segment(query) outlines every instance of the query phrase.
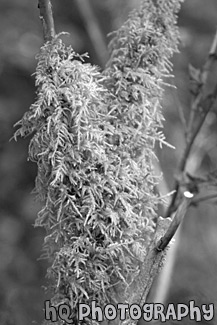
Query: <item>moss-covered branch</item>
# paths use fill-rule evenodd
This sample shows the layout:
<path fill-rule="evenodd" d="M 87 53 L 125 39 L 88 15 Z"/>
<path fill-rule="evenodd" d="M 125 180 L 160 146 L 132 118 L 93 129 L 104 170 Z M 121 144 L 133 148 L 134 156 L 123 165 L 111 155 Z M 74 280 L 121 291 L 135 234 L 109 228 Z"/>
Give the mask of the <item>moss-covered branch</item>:
<path fill-rule="evenodd" d="M 142 303 L 145 299 L 153 279 L 160 267 L 164 253 L 156 250 L 156 240 L 165 233 L 165 227 L 170 220 L 159 220 L 156 207 L 161 200 L 154 189 L 159 180 L 154 171 L 155 147 L 156 143 L 162 145 L 167 144 L 161 130 L 163 117 L 160 104 L 166 77 L 170 75 L 172 68 L 170 58 L 177 49 L 178 35 L 176 24 L 176 14 L 180 6 L 180 0 L 151 1 L 143 0 L 138 11 L 133 11 L 126 22 L 113 36 L 110 45 L 110 59 L 105 70 L 101 74 L 97 68 L 84 62 L 84 57 L 75 53 L 71 47 L 65 47 L 59 35 L 55 35 L 49 3 L 41 1 L 40 6 L 45 24 L 45 39 L 49 40 L 42 48 L 38 56 L 38 63 L 36 72 L 37 100 L 19 123 L 20 127 L 15 136 L 33 134 L 29 149 L 30 159 L 37 162 L 38 170 L 36 181 L 36 192 L 45 205 L 37 217 L 36 225 L 45 227 L 47 233 L 44 246 L 44 255 L 52 262 L 48 272 L 54 291 L 53 304 L 68 303 L 73 310 L 72 319 L 77 322 L 78 303 L 89 303 L 94 299 L 101 307 L 109 302 L 117 303 L 132 302 Z M 91 324 L 91 319 L 87 318 L 86 322 Z"/>

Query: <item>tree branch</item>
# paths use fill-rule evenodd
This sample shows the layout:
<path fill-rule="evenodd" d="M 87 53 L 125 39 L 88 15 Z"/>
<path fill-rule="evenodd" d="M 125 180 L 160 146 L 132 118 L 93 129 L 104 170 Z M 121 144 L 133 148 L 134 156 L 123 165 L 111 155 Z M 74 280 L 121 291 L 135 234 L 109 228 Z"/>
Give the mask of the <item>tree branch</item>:
<path fill-rule="evenodd" d="M 166 248 L 170 241 L 173 237 L 176 232 L 186 213 L 187 209 L 190 204 L 191 200 L 188 198 L 184 196 L 182 201 L 177 210 L 169 227 L 164 235 L 159 240 L 156 245 L 156 249 L 159 251 L 162 251 Z"/>
<path fill-rule="evenodd" d="M 217 29 L 210 49 L 208 57 L 200 72 L 200 84 L 198 90 L 197 95 L 192 104 L 188 126 L 188 136 L 187 140 L 190 139 L 195 118 L 195 116 L 201 103 L 203 99 L 204 91 L 209 75 L 212 64 L 214 63 L 216 59 L 217 39 Z"/>
<path fill-rule="evenodd" d="M 38 1 L 38 5 L 40 12 L 40 19 L 42 20 L 44 39 L 46 43 L 46 41 L 50 41 L 54 38 L 55 34 L 54 20 L 53 17 L 51 1 L 49 0 L 40 0 Z"/>
<path fill-rule="evenodd" d="M 212 65 L 216 59 L 217 39 L 217 31 L 216 31 L 209 54 L 208 58 L 203 67 L 200 73 L 201 82 L 202 82 L 200 87 L 199 92 L 192 104 L 191 109 L 188 126 L 186 146 L 179 166 L 179 175 L 184 173 L 189 156 L 195 140 L 198 134 L 201 129 L 208 114 L 212 108 L 217 98 L 217 85 L 215 88 L 212 95 L 207 95 L 209 96 L 204 97 L 204 89 L 206 85 L 208 78 L 209 73 Z M 179 193 L 180 186 L 180 182 L 176 180 L 175 185 L 175 192 L 173 196 L 169 207 L 165 216 L 165 218 L 170 217 L 172 213 L 176 210 L 179 203 L 178 197 Z M 195 120 L 195 113 L 199 111 L 200 108 L 202 108 L 202 113 L 200 113 L 200 120 L 197 122 L 196 127 L 193 128 L 193 123 Z"/>
<path fill-rule="evenodd" d="M 217 194 L 215 193 L 211 194 L 210 194 L 200 197 L 199 197 L 193 200 L 191 203 L 192 206 L 196 206 L 196 205 L 200 204 L 200 203 L 208 200 L 217 199 Z"/>

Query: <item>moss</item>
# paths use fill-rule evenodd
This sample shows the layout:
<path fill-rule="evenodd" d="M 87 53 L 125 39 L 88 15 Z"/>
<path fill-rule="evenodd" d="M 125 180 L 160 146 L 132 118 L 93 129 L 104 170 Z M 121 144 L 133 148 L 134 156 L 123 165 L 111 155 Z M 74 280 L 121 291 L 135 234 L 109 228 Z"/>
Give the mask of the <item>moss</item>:
<path fill-rule="evenodd" d="M 53 304 L 69 303 L 72 308 L 75 321 L 78 303 L 89 303 L 94 299 L 100 305 L 117 300 L 115 289 L 117 284 L 119 289 L 118 297 L 124 297 L 125 290 L 138 274 L 140 267 L 146 256 L 148 247 L 152 240 L 157 216 L 157 205 L 160 200 L 154 188 L 159 181 L 154 172 L 153 161 L 155 157 L 154 149 L 157 141 L 160 145 L 167 144 L 161 129 L 163 118 L 159 102 L 162 96 L 164 83 L 163 78 L 170 74 L 172 66 L 169 59 L 177 48 L 178 34 L 176 25 L 176 15 L 181 1 L 142 1 L 140 10 L 132 12 L 126 22 L 113 36 L 109 47 L 110 59 L 105 70 L 101 73 L 97 68 L 84 62 L 86 58 L 75 53 L 71 47 L 65 47 L 58 34 L 53 41 L 45 43 L 38 56 L 38 64 L 36 72 L 37 100 L 19 123 L 21 127 L 17 130 L 15 137 L 33 134 L 29 148 L 29 158 L 37 162 L 38 170 L 35 189 L 44 206 L 37 218 L 36 225 L 45 227 L 47 234 L 44 245 L 44 256 L 52 262 L 48 272 L 54 291 Z"/>

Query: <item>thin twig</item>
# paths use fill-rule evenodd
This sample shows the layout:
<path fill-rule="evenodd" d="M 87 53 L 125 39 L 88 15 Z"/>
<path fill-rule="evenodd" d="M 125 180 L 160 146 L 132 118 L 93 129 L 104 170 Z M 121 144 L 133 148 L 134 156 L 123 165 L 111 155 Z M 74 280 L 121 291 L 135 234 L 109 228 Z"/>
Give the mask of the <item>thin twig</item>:
<path fill-rule="evenodd" d="M 217 193 L 212 193 L 214 194 L 209 194 L 201 197 L 195 198 L 196 199 L 192 200 L 191 205 L 193 205 L 193 206 L 201 203 L 202 202 L 213 199 L 217 199 Z"/>
<path fill-rule="evenodd" d="M 166 216 L 166 218 L 170 217 L 173 212 L 178 207 L 177 211 L 169 228 L 167 233 L 165 234 L 165 238 L 161 238 L 162 244 L 158 244 L 157 248 L 162 249 L 164 249 L 165 245 L 167 245 L 174 235 L 178 227 L 181 222 L 181 218 L 183 218 L 186 212 L 186 211 L 182 210 L 186 207 L 182 205 L 184 201 L 179 205 L 180 201 L 178 198 L 179 191 L 180 187 L 180 182 L 176 180 L 176 185 L 175 189 L 176 191 L 173 196 L 172 199 L 171 203 L 168 209 Z M 204 103 L 203 111 L 203 115 L 196 127 L 195 126 L 194 132 L 192 135 L 191 140 L 187 145 L 180 164 L 180 172 L 184 172 L 189 155 L 195 139 L 201 128 L 206 118 L 206 117 L 213 107 L 217 99 L 217 84 L 212 95 L 207 97 Z M 186 208 L 189 206 L 189 202 Z"/>
<path fill-rule="evenodd" d="M 208 59 L 203 68 L 201 72 L 201 77 L 203 82 L 203 86 L 200 92 L 196 98 L 192 105 L 191 112 L 199 109 L 201 106 L 203 109 L 202 113 L 200 113 L 200 119 L 196 126 L 193 129 L 193 123 L 195 120 L 195 115 L 193 115 L 193 119 L 191 123 L 191 120 L 188 125 L 188 130 L 189 130 L 189 124 L 193 130 L 187 131 L 188 133 L 186 146 L 178 169 L 180 174 L 184 173 L 188 159 L 196 137 L 201 129 L 208 114 L 211 110 L 217 98 L 217 85 L 215 88 L 213 94 L 208 96 L 204 98 L 203 90 L 206 84 L 208 78 L 208 74 L 211 66 L 216 59 L 217 39 L 217 32 L 216 32 L 211 48 Z M 179 181 L 176 181 L 175 186 L 175 192 L 173 196 L 169 207 L 165 216 L 166 218 L 171 216 L 171 214 L 176 210 L 180 200 L 177 200 L 179 193 L 180 184 Z M 192 119 L 191 115 L 190 120 Z"/>
<path fill-rule="evenodd" d="M 40 12 L 40 18 L 42 21 L 44 38 L 45 42 L 47 41 L 51 41 L 55 36 L 55 32 L 54 21 L 53 17 L 51 1 L 49 0 L 40 0 L 38 1 L 38 5 Z"/>
<path fill-rule="evenodd" d="M 194 129 L 193 133 L 192 133 L 191 137 L 188 142 L 180 164 L 180 171 L 184 171 L 186 164 L 188 158 L 192 147 L 196 137 L 201 129 L 208 114 L 211 110 L 216 100 L 217 96 L 217 84 L 212 95 L 207 96 L 207 98 L 201 104 L 203 107 L 203 113 L 202 111 L 200 120 Z"/>
<path fill-rule="evenodd" d="M 208 57 L 204 65 L 201 70 L 200 75 L 200 79 L 201 83 L 199 89 L 198 88 L 198 93 L 192 104 L 189 120 L 188 127 L 188 135 L 187 142 L 191 137 L 191 135 L 194 122 L 196 114 L 200 106 L 202 99 L 203 101 L 204 90 L 209 76 L 210 70 L 212 65 L 216 59 L 217 39 L 217 29 L 210 49 Z"/>
<path fill-rule="evenodd" d="M 178 208 L 172 221 L 164 236 L 161 237 L 157 243 L 156 246 L 157 251 L 163 251 L 167 246 L 173 237 L 182 221 L 186 213 L 187 209 L 190 204 L 191 200 L 188 198 L 184 196 L 182 201 Z"/>
<path fill-rule="evenodd" d="M 207 115 L 210 111 L 212 108 L 214 103 L 215 103 L 217 96 L 217 85 L 214 92 L 214 96 L 210 97 L 208 101 L 206 102 L 208 103 L 206 108 L 203 114 L 203 116 L 199 122 L 193 133 L 191 138 L 185 149 L 180 165 L 179 170 L 180 173 L 183 173 L 185 170 L 186 164 L 192 147 L 196 137 L 200 130 L 205 120 Z M 166 218 L 171 216 L 171 212 L 172 214 L 176 208 L 178 204 L 177 199 L 179 191 L 180 185 L 179 181 L 176 181 L 175 186 L 175 192 L 173 196 L 169 207 L 166 214 Z"/>

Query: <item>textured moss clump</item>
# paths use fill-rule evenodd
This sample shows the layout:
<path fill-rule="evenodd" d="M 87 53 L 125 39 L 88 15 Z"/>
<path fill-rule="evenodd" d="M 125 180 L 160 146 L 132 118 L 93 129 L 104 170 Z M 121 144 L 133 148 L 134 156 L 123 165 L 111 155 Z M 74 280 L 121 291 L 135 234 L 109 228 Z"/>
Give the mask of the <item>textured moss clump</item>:
<path fill-rule="evenodd" d="M 101 307 L 107 302 L 113 302 L 124 296 L 124 292 L 137 275 L 153 236 L 157 215 L 156 211 L 159 199 L 154 189 L 159 180 L 155 175 L 153 165 L 155 143 L 166 144 L 163 134 L 159 129 L 162 125 L 162 116 L 159 101 L 162 96 L 163 78 L 171 73 L 170 57 L 177 49 L 178 35 L 176 25 L 176 15 L 181 1 L 155 1 L 143 0 L 139 10 L 131 13 L 127 21 L 112 37 L 110 45 L 110 59 L 105 70 L 101 73 L 97 68 L 84 62 L 85 57 L 77 54 L 69 47 L 65 47 L 59 35 L 43 46 L 39 55 L 36 73 L 37 99 L 19 123 L 21 125 L 14 136 L 33 134 L 29 149 L 29 158 L 38 164 L 38 172 L 35 189 L 44 205 L 37 218 L 36 225 L 45 227 L 47 234 L 44 245 L 44 256 L 52 262 L 48 272 L 54 291 L 53 304 L 69 303 L 72 308 L 75 323 L 78 303 L 89 303 L 94 299 Z"/>

